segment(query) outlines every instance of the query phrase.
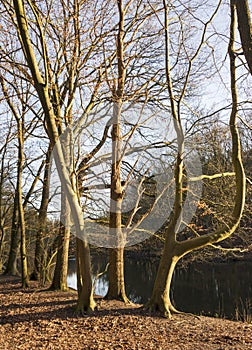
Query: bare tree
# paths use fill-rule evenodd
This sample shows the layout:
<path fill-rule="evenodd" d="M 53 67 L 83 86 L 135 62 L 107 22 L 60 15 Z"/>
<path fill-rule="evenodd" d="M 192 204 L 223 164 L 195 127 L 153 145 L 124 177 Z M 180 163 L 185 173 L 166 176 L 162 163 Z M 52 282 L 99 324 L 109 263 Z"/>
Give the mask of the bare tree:
<path fill-rule="evenodd" d="M 125 301 L 127 301 L 125 290 L 124 277 L 124 260 L 123 253 L 124 251 L 122 231 L 121 232 L 122 220 L 121 214 L 122 208 L 122 200 L 123 198 L 121 182 L 121 152 L 122 154 L 121 145 L 121 113 L 124 93 L 125 75 L 126 71 L 124 57 L 124 32 L 125 10 L 123 7 L 123 1 L 117 1 L 118 6 L 119 20 L 116 47 L 117 45 L 117 61 L 118 71 L 117 86 L 114 86 L 114 93 L 112 98 L 114 103 L 113 112 L 113 122 L 111 136 L 112 134 L 112 156 L 111 179 L 111 186 L 110 223 L 110 228 L 116 236 L 116 240 L 118 240 L 118 248 L 112 249 L 110 250 L 109 283 L 109 288 L 107 296 L 109 298 L 120 298 Z"/>
<path fill-rule="evenodd" d="M 9 230 L 8 227 L 11 227 L 11 212 L 13 209 L 14 195 L 14 191 L 11 185 L 11 180 L 10 175 L 13 171 L 13 165 L 9 158 L 13 159 L 13 157 L 10 157 L 9 150 L 11 142 L 15 136 L 12 132 L 13 121 L 11 120 L 9 126 L 8 123 L 4 123 L 3 126 L 6 131 L 2 130 L 2 137 L 1 142 L 3 146 L 1 147 L 0 152 L 1 157 L 0 174 L 0 237 L 0 255 L 2 259 L 2 263 L 5 265 L 6 261 L 2 254 L 4 254 L 6 250 L 7 239 Z M 16 271 L 16 264 L 14 270 L 12 271 Z"/>
<path fill-rule="evenodd" d="M 170 184 L 165 185 L 162 193 L 156 197 L 145 212 L 141 212 L 141 201 L 144 197 L 146 184 L 145 179 L 152 176 L 151 170 L 160 171 L 168 168 L 167 163 L 172 157 L 177 142 L 174 178 L 175 196 L 172 213 L 165 221 L 165 245 L 149 307 L 168 315 L 176 310 L 170 300 L 170 285 L 174 269 L 178 261 L 191 251 L 222 240 L 231 235 L 239 223 L 244 205 L 245 182 L 240 153 L 239 137 L 236 122 L 238 105 L 235 81 L 235 61 L 233 45 L 233 26 L 231 31 L 230 48 L 232 92 L 232 113 L 230 119 L 234 171 L 232 176 L 236 178 L 237 195 L 234 211 L 223 227 L 201 236 L 195 231 L 195 238 L 178 242 L 178 228 L 182 221 L 186 198 L 190 191 L 187 186 L 191 180 L 186 169 L 185 142 L 187 125 L 193 134 L 198 121 L 196 102 L 200 88 L 196 88 L 207 74 L 210 66 L 208 60 L 213 51 L 209 38 L 214 37 L 213 31 L 208 36 L 208 30 L 219 8 L 221 0 L 211 16 L 198 12 L 198 19 L 193 12 L 197 6 L 196 2 L 173 3 L 164 0 L 163 5 L 143 0 L 135 2 L 119 0 L 115 3 L 71 0 L 67 4 L 61 0 L 54 8 L 54 1 L 34 2 L 13 1 L 14 9 L 7 0 L 1 0 L 10 21 L 13 44 L 6 52 L 0 48 L 6 64 L 5 70 L 7 75 L 15 75 L 28 86 L 32 101 L 29 107 L 31 113 L 36 114 L 36 121 L 43 124 L 44 132 L 54 150 L 55 161 L 61 184 L 61 226 L 59 230 L 56 267 L 52 287 L 58 289 L 66 290 L 68 250 L 71 229 L 76 232 L 76 255 L 78 287 L 78 312 L 91 311 L 95 308 L 91 271 L 89 244 L 84 225 L 82 196 L 85 191 L 92 191 L 92 187 L 85 183 L 87 174 L 99 162 L 99 153 L 104 145 L 113 144 L 109 156 L 102 154 L 100 159 L 112 157 L 112 166 L 106 173 L 110 172 L 110 180 L 103 186 L 110 191 L 109 229 L 116 237 L 117 245 L 110 250 L 109 281 L 108 298 L 119 298 L 127 301 L 124 279 L 124 248 L 126 241 L 124 227 L 131 234 L 140 237 L 140 225 L 156 206 Z M 41 270 L 42 240 L 48 202 L 48 169 L 50 163 L 47 158 L 44 176 L 44 185 L 40 208 L 36 255 L 36 273 Z M 122 208 L 131 178 L 140 180 L 135 190 L 137 197 L 125 223 L 122 219 Z M 77 129 L 82 130 L 87 128 L 90 141 L 85 151 L 76 158 L 71 147 Z M 130 113 L 123 121 L 123 113 L 137 102 L 141 111 L 147 106 L 148 112 L 143 121 L 135 118 Z M 91 110 L 102 111 L 109 102 L 114 106 L 111 120 L 107 120 L 104 112 L 101 117 L 90 114 Z M 156 124 L 166 132 L 166 136 L 155 135 L 153 128 Z M 171 141 L 167 135 L 172 125 L 176 136 Z M 196 21 L 200 31 L 192 24 L 186 14 Z M 126 156 L 139 154 L 139 159 L 133 161 Z M 20 197 L 17 197 L 16 214 L 20 206 Z M 89 210 L 94 216 L 97 203 Z M 162 112 L 162 117 L 156 115 L 156 108 Z M 144 227 L 147 235 L 154 233 Z M 153 194 L 156 190 L 156 184 L 153 180 Z M 20 225 L 23 219 L 19 209 Z M 105 203 L 100 199 L 101 209 Z M 171 114 L 172 124 L 168 120 Z M 17 223 L 13 214 L 13 223 Z M 170 153 L 165 152 L 169 146 Z M 165 68 L 163 62 L 165 56 Z"/>
<path fill-rule="evenodd" d="M 167 83 L 174 124 L 178 139 L 178 151 L 175 169 L 175 174 L 176 192 L 172 217 L 168 225 L 165 230 L 165 243 L 156 278 L 151 298 L 147 306 L 152 310 L 159 311 L 168 317 L 173 313 L 178 312 L 172 304 L 170 297 L 170 288 L 174 269 L 178 261 L 184 256 L 193 250 L 198 249 L 213 243 L 219 242 L 230 236 L 238 227 L 244 207 L 246 187 L 246 181 L 241 156 L 241 151 L 239 133 L 236 124 L 238 99 L 236 85 L 236 72 L 234 46 L 234 38 L 235 28 L 234 24 L 235 18 L 234 5 L 231 6 L 230 41 L 229 45 L 230 67 L 232 102 L 232 110 L 229 123 L 232 140 L 232 158 L 234 170 L 236 178 L 236 197 L 233 211 L 228 221 L 223 226 L 210 233 L 187 240 L 178 242 L 176 238 L 176 227 L 181 219 L 181 215 L 183 208 L 183 176 L 184 138 L 181 121 L 179 117 L 176 100 L 174 94 L 172 83 L 171 74 L 169 43 L 169 4 L 164 0 L 165 35 L 166 51 L 166 71 Z M 189 67 L 187 78 L 189 78 L 191 63 Z M 193 57 L 198 54 L 201 44 Z M 204 34 L 201 41 L 203 43 Z M 181 103 L 182 96 L 179 101 Z"/>
<path fill-rule="evenodd" d="M 76 189 L 71 181 L 70 175 L 66 165 L 63 151 L 59 137 L 61 125 L 59 122 L 62 120 L 60 108 L 62 102 L 59 98 L 59 91 L 51 76 L 52 72 L 49 60 L 47 47 L 44 34 L 42 27 L 41 12 L 34 3 L 29 5 L 34 17 L 39 33 L 38 37 L 41 45 L 41 56 L 44 70 L 41 74 L 41 68 L 37 59 L 29 32 L 29 21 L 26 15 L 26 10 L 23 3 L 18 0 L 14 2 L 14 8 L 16 16 L 18 33 L 24 55 L 32 76 L 34 86 L 37 92 L 44 114 L 46 127 L 46 131 L 55 150 L 56 156 L 55 161 L 61 181 L 62 187 L 68 200 L 74 220 L 76 228 L 80 236 L 83 229 L 83 224 L 82 211 L 80 206 Z M 81 289 L 79 293 L 78 307 L 79 311 L 92 310 L 95 306 L 93 295 L 90 262 L 90 256 L 88 244 L 83 236 L 83 240 L 78 240 L 78 257 L 77 262 L 80 267 L 80 279 Z M 74 1 L 75 19 L 78 18 L 77 10 L 79 5 Z M 73 94 L 69 94 L 69 101 L 68 106 L 71 106 L 74 96 Z M 74 67 L 69 67 L 69 71 L 71 74 Z M 76 61 L 74 60 L 71 62 L 76 65 Z M 67 84 L 72 83 L 68 79 Z"/>
<path fill-rule="evenodd" d="M 18 214 L 18 221 L 20 229 L 21 239 L 21 243 L 20 247 L 22 279 L 22 284 L 23 288 L 28 287 L 28 282 L 29 280 L 27 263 L 26 244 L 26 232 L 24 212 L 23 201 L 22 180 L 24 165 L 25 158 L 24 151 L 24 120 L 25 108 L 23 111 L 23 115 L 20 116 L 11 100 L 1 75 L 0 80 L 3 92 L 7 102 L 12 112 L 17 124 L 18 151 L 17 181 L 16 186 L 16 193 L 15 197 L 16 201 L 16 206 Z M 22 98 L 21 102 L 25 101 Z"/>

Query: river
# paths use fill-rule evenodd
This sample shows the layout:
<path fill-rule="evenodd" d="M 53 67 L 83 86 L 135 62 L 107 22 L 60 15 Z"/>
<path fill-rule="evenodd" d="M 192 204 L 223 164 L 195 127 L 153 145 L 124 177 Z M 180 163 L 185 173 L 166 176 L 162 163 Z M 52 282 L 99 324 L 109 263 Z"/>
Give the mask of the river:
<path fill-rule="evenodd" d="M 175 305 L 178 309 L 200 315 L 205 315 L 235 319 L 245 319 L 249 314 L 252 318 L 252 275 L 251 262 L 233 261 L 228 263 L 210 264 L 204 264 L 192 263 L 186 268 L 177 268 L 175 271 L 172 286 L 172 298 Z M 158 261 L 154 261 L 130 259 L 125 259 L 125 279 L 127 296 L 133 301 L 139 303 L 145 303 L 150 297 L 158 264 Z M 102 296 L 106 295 L 108 285 L 107 274 L 103 274 L 98 280 L 95 287 L 95 293 Z M 76 288 L 75 260 L 69 260 L 68 286 Z M 93 267 L 94 275 L 104 270 L 107 262 L 104 257 L 97 257 L 93 259 Z"/>

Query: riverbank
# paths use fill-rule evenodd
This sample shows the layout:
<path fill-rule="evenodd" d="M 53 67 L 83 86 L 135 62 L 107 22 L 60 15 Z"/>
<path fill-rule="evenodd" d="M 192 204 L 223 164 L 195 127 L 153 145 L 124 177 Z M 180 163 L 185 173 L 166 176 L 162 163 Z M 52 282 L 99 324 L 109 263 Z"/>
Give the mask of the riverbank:
<path fill-rule="evenodd" d="M 187 255 L 179 261 L 178 265 L 185 267 L 192 263 L 217 264 L 227 263 L 237 261 L 252 262 L 252 244 L 247 249 L 240 247 L 240 251 L 234 244 L 230 244 L 230 250 L 226 249 L 216 249 L 209 246 L 199 250 L 197 250 Z M 150 239 L 132 246 L 125 247 L 124 253 L 125 257 L 135 260 L 141 260 L 145 259 L 152 260 L 159 260 L 161 256 L 163 248 L 163 241 L 155 237 Z M 108 249 L 101 247 L 97 247 L 90 245 L 91 256 L 101 256 L 108 257 L 109 253 Z M 70 243 L 70 257 L 75 258 L 76 247 L 75 246 L 75 241 L 73 238 Z"/>
<path fill-rule="evenodd" d="M 141 305 L 125 305 L 119 302 L 97 299 L 98 309 L 92 316 L 77 317 L 73 314 L 76 301 L 76 293 L 71 291 L 65 293 L 39 290 L 36 282 L 32 282 L 29 290 L 22 290 L 19 278 L 0 276 L 0 350 L 33 349 L 88 349 L 92 350 L 103 349 L 123 349 L 127 350 L 142 349 L 160 349 L 164 350 L 183 349 L 252 349 L 252 324 L 207 317 L 175 316 L 170 320 L 150 315 L 138 307 Z"/>

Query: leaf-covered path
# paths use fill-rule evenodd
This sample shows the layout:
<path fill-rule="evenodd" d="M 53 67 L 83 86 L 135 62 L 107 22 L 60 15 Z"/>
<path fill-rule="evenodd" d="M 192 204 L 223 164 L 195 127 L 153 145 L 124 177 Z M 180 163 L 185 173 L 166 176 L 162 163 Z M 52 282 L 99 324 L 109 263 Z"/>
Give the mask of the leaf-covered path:
<path fill-rule="evenodd" d="M 36 283 L 32 283 L 29 290 L 22 290 L 18 278 L 0 276 L 0 350 L 19 349 L 88 349 L 92 350 L 103 349 L 126 349 L 130 350 L 139 349 L 184 349 L 212 349 L 252 349 L 252 324 L 231 321 L 206 317 L 176 316 L 171 320 L 152 316 L 147 314 L 137 305 L 125 305 L 119 302 L 97 299 L 98 309 L 93 316 L 75 317 L 74 312 L 76 296 L 74 292 L 60 293 L 36 289 Z"/>

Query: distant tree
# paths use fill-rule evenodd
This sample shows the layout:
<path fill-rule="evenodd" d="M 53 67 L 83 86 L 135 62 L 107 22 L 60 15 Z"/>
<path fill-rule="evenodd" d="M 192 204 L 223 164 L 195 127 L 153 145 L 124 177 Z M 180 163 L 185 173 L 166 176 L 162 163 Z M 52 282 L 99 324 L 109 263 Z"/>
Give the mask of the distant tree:
<path fill-rule="evenodd" d="M 12 127 L 8 127 L 8 123 L 2 125 L 6 129 L 1 131 L 1 142 L 2 146 L 0 150 L 0 252 L 1 264 L 5 264 L 7 246 L 8 242 L 8 238 L 10 230 L 9 229 L 11 226 L 11 214 L 13 207 L 14 196 L 14 192 L 13 188 L 11 184 L 11 173 L 13 172 L 14 168 L 12 163 L 13 157 L 10 157 L 9 150 L 11 142 L 14 136 L 12 133 Z M 9 124 L 12 125 L 12 120 Z"/>
<path fill-rule="evenodd" d="M 34 262 L 34 270 L 32 274 L 33 279 L 41 281 L 45 281 L 44 270 L 45 258 L 46 260 L 45 253 L 45 245 L 44 247 L 45 234 L 47 223 L 47 215 L 48 207 L 50 196 L 50 179 L 52 159 L 51 158 L 52 147 L 49 142 L 48 148 L 46 154 L 45 165 L 43 179 L 43 184 L 40 204 L 38 212 L 38 224 L 36 238 L 36 242 Z"/>
<path fill-rule="evenodd" d="M 27 284 L 28 276 L 26 246 L 25 221 L 24 213 L 32 195 L 33 195 L 44 165 L 43 161 L 38 165 L 35 173 L 29 170 L 33 163 L 39 161 L 40 156 L 34 158 L 28 161 L 25 152 L 26 142 L 38 124 L 34 120 L 27 117 L 30 110 L 34 111 L 32 107 L 30 85 L 20 83 L 15 75 L 11 75 L 6 66 L 4 66 L 0 75 L 0 81 L 1 91 L 4 98 L 6 108 L 9 114 L 15 122 L 11 123 L 9 132 L 12 137 L 12 146 L 16 151 L 14 158 L 17 163 L 17 167 L 12 172 L 12 176 L 14 192 L 14 197 L 12 207 L 12 221 L 11 228 L 10 249 L 8 258 L 5 269 L 5 274 L 18 274 L 17 263 L 17 259 L 19 255 L 19 245 L 21 249 L 21 267 L 23 272 L 24 286 Z M 24 194 L 23 187 L 25 177 L 29 177 L 29 186 L 26 186 L 27 192 Z"/>
<path fill-rule="evenodd" d="M 23 200 L 23 192 L 22 188 L 23 180 L 22 181 L 24 166 L 25 159 L 24 150 L 25 128 L 25 124 L 24 117 L 26 112 L 25 108 L 21 111 L 24 113 L 20 115 L 18 111 L 14 105 L 10 97 L 7 89 L 5 85 L 3 77 L 1 75 L 0 79 L 2 90 L 7 102 L 14 117 L 16 121 L 17 127 L 18 151 L 17 179 L 16 185 L 15 200 L 14 206 L 15 210 L 14 214 L 19 226 L 20 230 L 21 241 L 20 248 L 21 263 L 22 279 L 22 287 L 24 288 L 28 287 L 29 279 L 27 262 L 26 243 L 26 230 L 24 213 Z M 21 92 L 18 96 L 22 96 L 21 103 L 24 102 L 23 96 Z M 17 227 L 15 224 L 16 229 L 15 236 L 17 233 Z"/>
<path fill-rule="evenodd" d="M 180 232 L 179 239 L 182 239 L 184 235 L 189 239 L 198 234 L 202 235 L 211 232 L 228 220 L 233 207 L 235 192 L 235 183 L 234 178 L 235 174 L 232 170 L 232 161 L 231 157 L 232 151 L 232 143 L 230 137 L 229 127 L 216 115 L 216 119 L 212 118 L 207 125 L 204 123 L 195 136 L 195 144 L 201 159 L 202 168 L 204 175 L 202 179 L 202 195 L 192 221 L 187 227 L 185 232 Z M 240 122 L 238 125 L 241 135 L 242 145 L 242 155 L 247 184 L 246 202 L 240 224 L 236 231 L 227 239 L 220 243 L 211 245 L 195 252 L 184 259 L 185 263 L 193 260 L 202 261 L 215 261 L 216 259 L 241 258 L 251 250 L 251 241 L 249 235 L 249 225 L 251 214 L 251 204 L 250 195 L 251 191 L 250 180 L 251 165 L 248 161 L 247 158 L 251 151 L 249 151 L 250 136 L 243 132 Z"/>

